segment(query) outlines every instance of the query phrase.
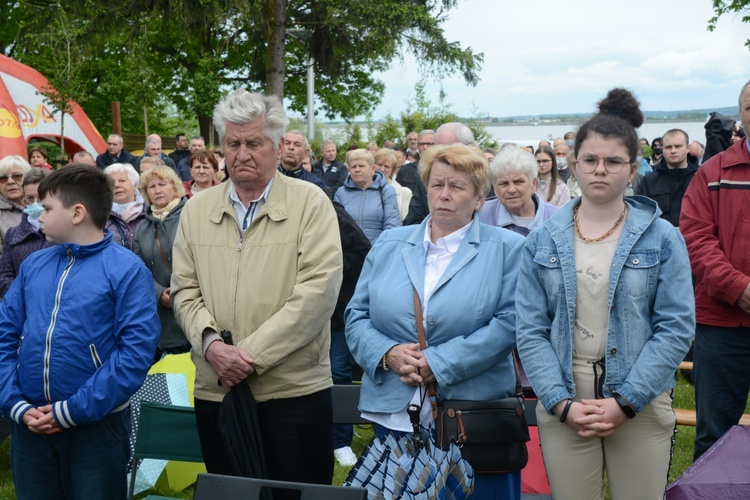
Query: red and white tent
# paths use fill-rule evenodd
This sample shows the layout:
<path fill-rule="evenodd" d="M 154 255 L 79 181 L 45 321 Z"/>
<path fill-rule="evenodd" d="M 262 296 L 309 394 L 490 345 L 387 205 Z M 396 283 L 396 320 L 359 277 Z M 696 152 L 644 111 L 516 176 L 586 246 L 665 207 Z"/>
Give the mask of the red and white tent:
<path fill-rule="evenodd" d="M 10 155 L 26 156 L 28 142 L 32 139 L 40 139 L 59 144 L 61 134 L 60 113 L 45 103 L 44 98 L 38 91 L 49 86 L 48 80 L 37 71 L 12 59 L 0 54 L 0 158 Z M 72 113 L 65 114 L 65 152 L 70 156 L 79 151 L 86 150 L 95 156 L 106 149 L 106 143 L 82 109 L 75 103 Z"/>

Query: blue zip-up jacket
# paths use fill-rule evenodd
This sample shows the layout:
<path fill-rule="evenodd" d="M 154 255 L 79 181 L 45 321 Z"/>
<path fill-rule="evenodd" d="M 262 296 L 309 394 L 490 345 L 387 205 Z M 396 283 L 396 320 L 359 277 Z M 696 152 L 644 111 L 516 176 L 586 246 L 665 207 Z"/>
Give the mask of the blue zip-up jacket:
<path fill-rule="evenodd" d="M 375 171 L 373 181 L 365 190 L 358 187 L 350 177 L 347 178 L 345 184 L 337 190 L 333 200 L 344 206 L 346 210 L 356 222 L 371 242 L 373 244 L 384 230 L 402 226 L 397 195 L 394 188 L 388 184 L 387 180 L 381 172 Z"/>
<path fill-rule="evenodd" d="M 153 278 L 141 260 L 129 250 L 113 242 L 112 233 L 107 231 L 103 240 L 91 245 L 63 244 L 33 253 L 21 266 L 19 275 L 0 304 L 0 402 L 3 414 L 22 425 L 24 413 L 31 408 L 52 403 L 54 417 L 61 428 L 96 423 L 113 411 L 126 407 L 131 396 L 141 385 L 151 365 L 158 340 L 160 326 L 153 289 Z"/>
<path fill-rule="evenodd" d="M 684 240 L 677 229 L 659 217 L 661 211 L 653 200 L 640 196 L 624 198 L 629 210 L 610 268 L 608 299 L 609 316 L 606 351 L 606 373 L 603 396 L 610 397 L 614 390 L 625 397 L 638 412 L 660 394 L 674 388 L 674 374 L 690 345 L 695 331 L 695 305 L 690 264 Z M 580 198 L 564 206 L 541 227 L 531 232 L 524 247 L 516 292 L 516 317 L 518 350 L 526 373 L 539 399 L 549 413 L 555 404 L 576 394 L 572 374 L 573 331 L 576 305 L 576 279 L 573 210 L 580 202 Z"/>

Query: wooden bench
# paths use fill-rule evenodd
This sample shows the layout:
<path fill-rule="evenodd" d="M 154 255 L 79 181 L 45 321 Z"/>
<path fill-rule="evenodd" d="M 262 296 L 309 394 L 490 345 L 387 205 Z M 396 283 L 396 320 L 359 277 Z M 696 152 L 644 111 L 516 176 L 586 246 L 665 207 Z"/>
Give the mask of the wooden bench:
<path fill-rule="evenodd" d="M 674 412 L 677 418 L 677 424 L 687 426 L 696 426 L 696 411 L 693 409 L 689 409 L 673 408 Z M 693 370 L 694 366 L 693 362 L 683 361 L 678 368 L 681 370 Z M 750 426 L 750 414 L 746 414 L 741 417 L 739 425 Z"/>

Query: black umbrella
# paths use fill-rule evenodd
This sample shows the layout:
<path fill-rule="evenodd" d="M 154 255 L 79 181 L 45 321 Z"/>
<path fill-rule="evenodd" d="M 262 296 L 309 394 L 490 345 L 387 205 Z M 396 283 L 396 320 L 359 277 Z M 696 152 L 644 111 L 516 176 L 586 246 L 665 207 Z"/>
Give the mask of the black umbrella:
<path fill-rule="evenodd" d="M 704 153 L 702 162 L 704 163 L 710 158 L 722 152 L 727 149 L 732 145 L 731 141 L 732 131 L 736 120 L 725 116 L 717 112 L 711 112 L 709 118 L 704 127 L 706 131 L 706 145 L 704 149 Z"/>
<path fill-rule="evenodd" d="M 235 476 L 268 479 L 266 464 L 255 399 L 247 382 L 243 381 L 232 388 L 225 396 L 219 410 L 218 418 L 221 437 Z M 223 331 L 221 335 L 225 343 L 233 345 L 230 332 Z"/>

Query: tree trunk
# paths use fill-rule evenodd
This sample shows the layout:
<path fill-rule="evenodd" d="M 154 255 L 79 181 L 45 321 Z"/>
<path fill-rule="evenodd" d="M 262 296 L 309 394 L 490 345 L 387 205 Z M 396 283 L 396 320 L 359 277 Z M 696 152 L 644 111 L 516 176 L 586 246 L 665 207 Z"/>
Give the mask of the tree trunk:
<path fill-rule="evenodd" d="M 148 118 L 147 105 L 145 104 L 143 105 L 144 121 L 144 128 L 145 134 L 148 138 L 149 133 L 148 130 Z"/>
<path fill-rule="evenodd" d="M 220 145 L 220 140 L 217 133 L 212 125 L 212 116 L 203 116 L 199 115 L 198 119 L 200 134 L 204 139 L 207 146 Z"/>
<path fill-rule="evenodd" d="M 61 117 L 60 124 L 61 128 L 60 141 L 60 151 L 59 158 L 57 159 L 60 163 L 54 162 L 57 163 L 57 167 L 52 168 L 58 168 L 64 165 L 65 160 L 67 159 L 67 155 L 65 149 L 64 121 L 65 119 L 65 108 L 61 112 Z"/>
<path fill-rule="evenodd" d="M 286 32 L 287 0 L 267 0 L 266 20 L 268 28 L 268 48 L 266 92 L 269 95 L 276 95 L 283 100 L 284 94 L 285 68 L 285 46 Z"/>

